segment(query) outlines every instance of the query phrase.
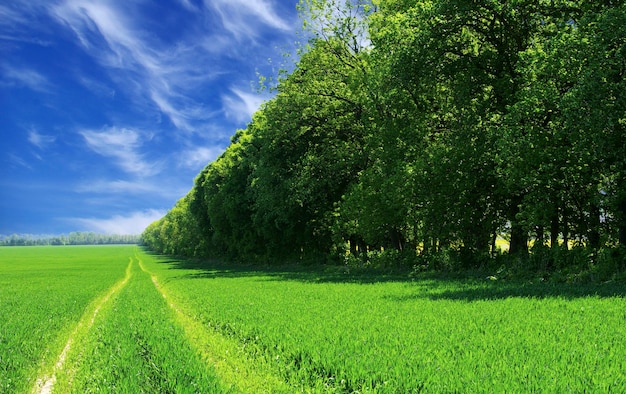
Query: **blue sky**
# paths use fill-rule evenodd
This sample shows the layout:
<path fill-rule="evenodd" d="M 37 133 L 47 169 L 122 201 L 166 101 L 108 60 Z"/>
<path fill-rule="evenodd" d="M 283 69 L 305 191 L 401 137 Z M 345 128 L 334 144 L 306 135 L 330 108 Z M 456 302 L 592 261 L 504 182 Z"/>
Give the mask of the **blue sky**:
<path fill-rule="evenodd" d="M 245 127 L 252 114 L 267 97 L 257 92 L 259 75 L 275 76 L 278 69 L 294 63 L 282 55 L 294 52 L 300 26 L 296 8 L 297 0 L 13 0 L 0 6 L 0 233 L 58 234 L 73 231 L 92 231 L 104 233 L 140 233 L 147 224 L 159 218 L 189 191 L 198 172 L 223 152 L 236 129 Z"/>

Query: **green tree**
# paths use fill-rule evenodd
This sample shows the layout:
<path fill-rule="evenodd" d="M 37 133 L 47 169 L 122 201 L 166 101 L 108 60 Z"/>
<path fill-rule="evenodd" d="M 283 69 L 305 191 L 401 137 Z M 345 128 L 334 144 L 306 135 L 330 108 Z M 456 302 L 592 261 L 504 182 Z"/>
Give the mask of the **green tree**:
<path fill-rule="evenodd" d="M 252 174 L 250 185 L 255 203 L 254 222 L 273 254 L 286 253 L 293 256 L 312 253 L 327 254 L 332 248 L 331 227 L 334 207 L 361 168 L 364 130 L 362 122 L 363 110 L 352 89 L 352 75 L 355 71 L 334 53 L 341 51 L 342 42 L 331 40 L 313 40 L 308 51 L 304 53 L 293 73 L 280 83 L 276 97 L 267 104 L 250 127 L 259 148 L 256 165 Z"/>
<path fill-rule="evenodd" d="M 626 245 L 626 93 L 626 6 L 621 2 L 610 2 L 599 12 L 589 12 L 581 19 L 574 36 L 575 43 L 573 55 L 582 60 L 579 77 L 569 93 L 563 100 L 563 109 L 566 120 L 565 126 L 576 136 L 580 146 L 584 147 L 589 159 L 586 163 L 594 172 L 596 184 L 595 201 L 600 197 L 600 191 L 605 193 L 607 216 L 615 224 L 617 235 L 613 238 L 622 245 Z"/>

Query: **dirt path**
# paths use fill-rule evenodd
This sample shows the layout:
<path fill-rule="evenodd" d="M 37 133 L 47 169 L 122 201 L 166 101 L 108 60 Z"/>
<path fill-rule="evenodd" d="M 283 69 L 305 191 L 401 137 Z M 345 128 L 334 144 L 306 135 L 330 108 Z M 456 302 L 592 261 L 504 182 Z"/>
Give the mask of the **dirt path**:
<path fill-rule="evenodd" d="M 68 353 L 76 337 L 80 334 L 84 334 L 90 330 L 94 323 L 95 319 L 103 305 L 104 305 L 127 284 L 132 275 L 133 258 L 131 256 L 125 272 L 125 277 L 114 285 L 102 296 L 94 300 L 85 311 L 75 328 L 70 335 L 53 368 L 51 375 L 44 375 L 38 378 L 32 392 L 38 394 L 51 394 L 56 381 L 57 373 L 62 370 Z"/>

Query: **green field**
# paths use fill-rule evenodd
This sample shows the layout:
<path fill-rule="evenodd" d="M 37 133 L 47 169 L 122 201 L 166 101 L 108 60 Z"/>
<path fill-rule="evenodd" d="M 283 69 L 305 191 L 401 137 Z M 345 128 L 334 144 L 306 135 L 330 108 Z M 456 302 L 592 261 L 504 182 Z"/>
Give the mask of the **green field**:
<path fill-rule="evenodd" d="M 54 392 L 363 392 L 626 392 L 626 307 L 623 284 L 579 285 L 424 277 L 412 278 L 349 274 L 341 270 L 265 270 L 196 263 L 151 255 L 134 246 L 110 246 L 102 247 L 32 247 L 0 248 L 0 393 L 40 392 L 48 381 Z"/>
<path fill-rule="evenodd" d="M 94 308 L 93 301 L 124 276 L 125 269 L 133 252 L 133 247 L 7 247 L 0 248 L 0 392 L 28 392 L 33 385 L 40 371 L 50 370 L 85 311 Z"/>

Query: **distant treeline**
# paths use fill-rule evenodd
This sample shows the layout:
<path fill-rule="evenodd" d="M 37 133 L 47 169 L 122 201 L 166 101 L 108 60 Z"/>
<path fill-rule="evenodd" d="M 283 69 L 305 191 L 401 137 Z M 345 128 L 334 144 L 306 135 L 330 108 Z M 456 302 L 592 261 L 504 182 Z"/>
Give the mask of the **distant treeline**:
<path fill-rule="evenodd" d="M 100 234 L 92 232 L 72 232 L 67 235 L 44 235 L 22 234 L 15 234 L 7 236 L 0 236 L 0 246 L 24 246 L 47 245 L 93 245 L 116 244 L 138 244 L 140 240 L 140 235 L 114 235 Z"/>
<path fill-rule="evenodd" d="M 590 266 L 610 261 L 614 269 L 623 268 L 626 239 L 626 12 L 624 1 L 528 0 L 505 2 L 486 0 L 374 1 L 312 0 L 301 2 L 310 38 L 292 72 L 282 75 L 275 87 L 276 96 L 261 107 L 245 130 L 237 130 L 227 150 L 197 176 L 194 187 L 165 217 L 147 227 L 142 241 L 159 252 L 191 256 L 217 256 L 237 261 L 350 260 L 367 264 L 375 260 L 433 267 L 452 265 L 472 267 L 503 259 L 496 240 L 501 236 L 508 240 L 508 261 L 555 269 L 574 262 Z"/>

